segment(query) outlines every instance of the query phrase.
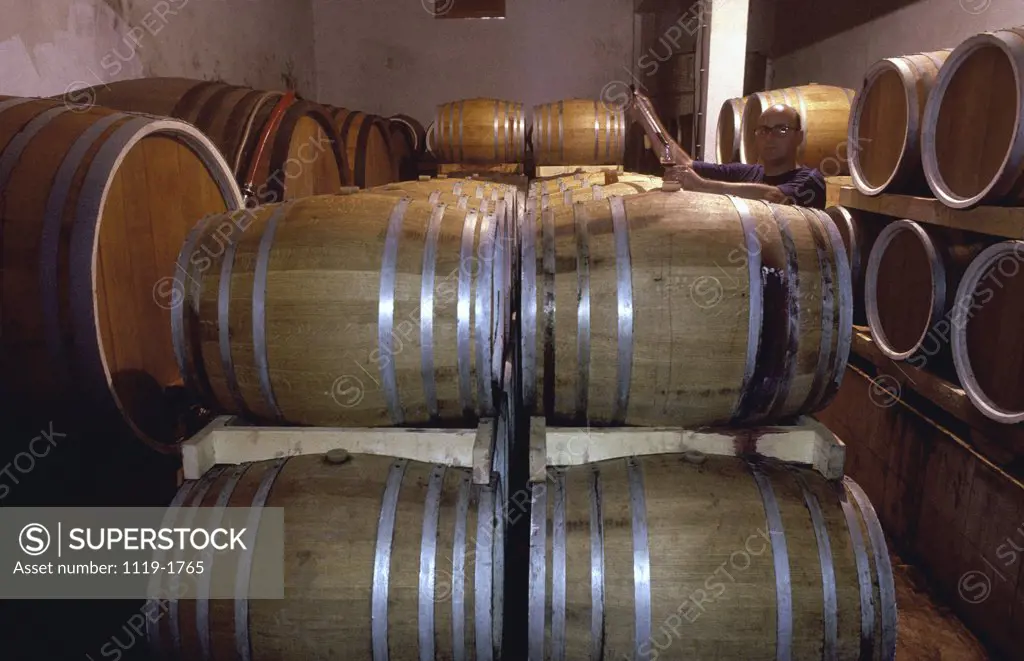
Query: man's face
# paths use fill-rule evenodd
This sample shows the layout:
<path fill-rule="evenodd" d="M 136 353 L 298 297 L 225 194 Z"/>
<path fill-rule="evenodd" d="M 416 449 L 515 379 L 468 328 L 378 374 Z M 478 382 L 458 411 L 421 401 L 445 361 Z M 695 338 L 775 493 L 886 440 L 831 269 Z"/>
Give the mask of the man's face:
<path fill-rule="evenodd" d="M 756 133 L 756 141 L 759 153 L 764 162 L 772 162 L 795 159 L 802 137 L 802 133 L 797 127 L 797 118 L 789 113 L 772 108 L 766 111 L 760 117 Z"/>

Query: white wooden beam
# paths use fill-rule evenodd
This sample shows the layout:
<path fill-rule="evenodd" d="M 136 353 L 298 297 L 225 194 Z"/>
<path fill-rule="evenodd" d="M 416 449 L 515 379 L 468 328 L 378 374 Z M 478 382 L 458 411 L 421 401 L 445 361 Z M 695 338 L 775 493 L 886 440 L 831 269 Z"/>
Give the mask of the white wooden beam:
<path fill-rule="evenodd" d="M 717 161 L 716 151 L 718 119 L 722 105 L 728 99 L 743 96 L 748 28 L 749 0 L 716 0 L 707 3 L 705 19 L 710 21 L 708 59 L 705 69 L 707 73 L 707 91 L 704 110 L 705 123 L 701 159 L 712 162 Z"/>

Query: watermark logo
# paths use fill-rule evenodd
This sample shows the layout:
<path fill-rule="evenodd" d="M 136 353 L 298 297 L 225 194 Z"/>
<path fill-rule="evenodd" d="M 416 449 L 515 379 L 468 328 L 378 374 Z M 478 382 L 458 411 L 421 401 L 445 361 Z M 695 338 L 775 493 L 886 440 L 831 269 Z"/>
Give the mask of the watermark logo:
<path fill-rule="evenodd" d="M 890 408 L 901 399 L 901 385 L 898 380 L 891 376 L 882 374 L 877 376 L 869 382 L 869 398 L 875 405 L 881 408 Z"/>
<path fill-rule="evenodd" d="M 720 280 L 716 276 L 699 276 L 691 285 L 690 290 L 690 297 L 696 305 L 703 309 L 710 309 L 718 305 L 724 297 L 724 290 Z"/>
<path fill-rule="evenodd" d="M 981 571 L 976 570 L 972 570 L 961 576 L 958 585 L 958 590 L 961 597 L 965 601 L 971 604 L 980 604 L 987 600 L 991 593 L 992 589 L 991 579 Z"/>
<path fill-rule="evenodd" d="M 455 0 L 421 0 L 421 4 L 426 12 L 434 16 L 442 16 L 448 14 L 453 8 L 455 4 Z"/>
<path fill-rule="evenodd" d="M 153 289 L 153 301 L 161 308 L 167 310 L 173 310 L 183 303 L 185 296 L 185 291 L 184 283 L 181 278 L 172 276 L 165 276 L 155 283 Z"/>
<path fill-rule="evenodd" d="M 959 0 L 961 8 L 968 13 L 976 15 L 982 14 L 988 10 L 992 4 L 992 0 Z"/>
<path fill-rule="evenodd" d="M 22 551 L 27 555 L 35 557 L 44 554 L 49 548 L 51 544 L 51 537 L 49 532 L 45 526 L 37 523 L 32 523 L 23 527 L 19 535 L 19 545 Z"/>
<path fill-rule="evenodd" d="M 343 375 L 334 381 L 331 391 L 332 398 L 341 408 L 353 408 L 363 401 L 365 393 L 364 385 L 361 380 L 357 377 L 350 375 Z"/>
<path fill-rule="evenodd" d="M 96 92 L 93 88 L 89 87 L 87 82 L 83 81 L 74 81 L 66 87 L 64 94 L 65 107 L 72 112 L 83 113 L 93 108 L 96 104 Z"/>

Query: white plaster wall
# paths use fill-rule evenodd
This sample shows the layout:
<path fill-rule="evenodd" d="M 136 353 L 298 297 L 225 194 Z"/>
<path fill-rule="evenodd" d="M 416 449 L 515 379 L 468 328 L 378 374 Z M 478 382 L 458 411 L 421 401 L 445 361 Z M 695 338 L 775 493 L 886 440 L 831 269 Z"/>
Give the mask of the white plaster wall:
<path fill-rule="evenodd" d="M 147 76 L 175 76 L 224 81 L 235 84 L 271 89 L 296 88 L 301 94 L 315 95 L 315 71 L 312 38 L 312 0 L 0 0 L 0 95 L 49 96 L 88 85 Z"/>
<path fill-rule="evenodd" d="M 314 28 L 319 96 L 322 102 L 380 114 L 408 113 L 425 124 L 431 122 L 437 105 L 453 100 L 476 97 L 493 97 L 523 102 L 529 118 L 533 105 L 575 96 L 597 98 L 604 87 L 617 80 L 629 85 L 633 45 L 633 0 L 507 0 L 507 18 L 502 20 L 436 19 L 422 7 L 432 0 L 314 0 Z"/>
<path fill-rule="evenodd" d="M 717 127 L 720 110 L 726 100 L 742 96 L 746 61 L 749 0 L 715 0 L 710 15 L 710 37 L 707 73 L 708 79 L 706 100 L 704 105 L 705 119 L 701 158 L 708 161 L 716 161 Z"/>
<path fill-rule="evenodd" d="M 774 87 L 784 87 L 812 82 L 838 85 L 860 90 L 864 73 L 876 60 L 900 55 L 955 47 L 961 41 L 975 33 L 1024 24 L 1024 3 L 1019 0 L 922 0 L 801 50 L 774 60 Z M 785 34 L 777 34 L 776 39 L 785 39 Z"/>

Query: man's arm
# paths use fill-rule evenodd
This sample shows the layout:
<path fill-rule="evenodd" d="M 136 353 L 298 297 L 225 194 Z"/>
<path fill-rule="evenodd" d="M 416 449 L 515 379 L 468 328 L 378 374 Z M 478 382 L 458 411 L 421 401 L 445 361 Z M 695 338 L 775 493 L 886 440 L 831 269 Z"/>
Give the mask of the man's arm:
<path fill-rule="evenodd" d="M 752 183 L 741 183 L 707 180 L 694 173 L 699 182 L 693 181 L 689 184 L 683 182 L 684 189 L 702 192 L 732 195 L 746 199 L 763 200 L 775 203 L 785 203 L 788 197 L 780 188 L 764 184 Z"/>
<path fill-rule="evenodd" d="M 748 199 L 755 199 L 784 204 L 789 198 L 780 188 L 764 184 L 741 181 L 749 175 L 749 166 L 735 164 L 721 165 L 696 162 L 689 167 L 676 167 L 666 170 L 665 179 L 679 181 L 685 190 L 700 192 L 732 195 Z M 701 176 L 697 171 L 698 169 L 706 173 L 708 177 Z"/>

